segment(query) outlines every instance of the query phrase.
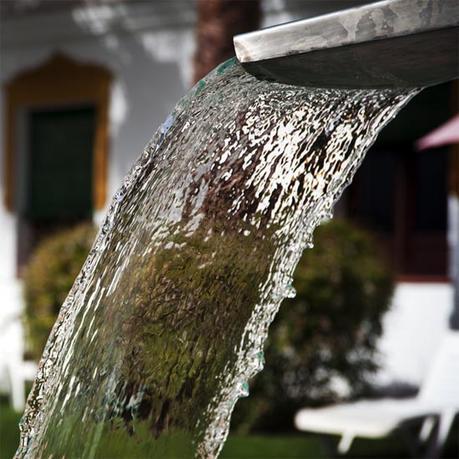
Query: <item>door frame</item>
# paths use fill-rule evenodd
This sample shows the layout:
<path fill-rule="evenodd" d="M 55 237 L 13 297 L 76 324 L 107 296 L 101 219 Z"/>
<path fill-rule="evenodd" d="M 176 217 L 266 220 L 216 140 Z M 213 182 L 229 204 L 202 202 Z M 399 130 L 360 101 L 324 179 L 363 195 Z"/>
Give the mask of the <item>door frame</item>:
<path fill-rule="evenodd" d="M 108 133 L 108 112 L 110 87 L 112 76 L 108 70 L 98 65 L 78 62 L 62 54 L 55 54 L 42 65 L 37 68 L 20 73 L 5 85 L 6 105 L 4 159 L 4 171 L 5 190 L 4 194 L 5 206 L 10 212 L 15 210 L 16 193 L 18 142 L 17 136 L 19 129 L 18 122 L 21 111 L 33 108 L 43 108 L 54 106 L 88 104 L 94 105 L 96 110 L 96 120 L 93 159 L 94 163 L 93 172 L 93 201 L 95 209 L 100 209 L 104 207 L 107 195 L 108 155 L 109 144 Z"/>

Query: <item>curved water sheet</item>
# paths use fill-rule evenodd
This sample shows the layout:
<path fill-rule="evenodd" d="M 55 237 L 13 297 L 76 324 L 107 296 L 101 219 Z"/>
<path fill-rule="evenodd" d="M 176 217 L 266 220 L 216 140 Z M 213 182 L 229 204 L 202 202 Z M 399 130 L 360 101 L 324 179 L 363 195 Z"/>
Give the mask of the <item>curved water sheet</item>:
<path fill-rule="evenodd" d="M 295 294 L 291 285 L 293 270 L 316 225 L 329 215 L 333 204 L 351 178 L 380 129 L 413 94 L 394 90 L 318 90 L 259 81 L 245 72 L 236 61 L 230 59 L 198 84 L 182 101 L 153 138 L 115 196 L 95 244 L 60 313 L 45 350 L 21 426 L 21 441 L 16 458 L 116 458 L 217 457 L 228 432 L 230 415 L 238 398 L 247 394 L 247 381 L 263 367 L 263 346 L 269 326 L 283 298 Z"/>

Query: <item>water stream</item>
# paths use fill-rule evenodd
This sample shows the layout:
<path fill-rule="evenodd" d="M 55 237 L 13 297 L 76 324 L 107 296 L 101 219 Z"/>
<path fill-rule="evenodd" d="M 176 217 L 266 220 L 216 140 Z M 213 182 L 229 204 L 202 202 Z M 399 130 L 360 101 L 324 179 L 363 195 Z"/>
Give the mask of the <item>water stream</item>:
<path fill-rule="evenodd" d="M 227 61 L 197 85 L 179 104 L 153 138 L 118 190 L 93 248 L 64 305 L 47 344 L 21 426 L 21 442 L 15 458 L 115 458 L 216 457 L 227 435 L 231 412 L 238 398 L 247 395 L 247 381 L 263 367 L 263 346 L 269 326 L 283 298 L 294 295 L 291 276 L 304 248 L 310 246 L 313 229 L 331 214 L 332 206 L 350 180 L 379 131 L 415 93 L 395 90 L 318 90 L 258 81 L 243 70 L 235 60 Z"/>

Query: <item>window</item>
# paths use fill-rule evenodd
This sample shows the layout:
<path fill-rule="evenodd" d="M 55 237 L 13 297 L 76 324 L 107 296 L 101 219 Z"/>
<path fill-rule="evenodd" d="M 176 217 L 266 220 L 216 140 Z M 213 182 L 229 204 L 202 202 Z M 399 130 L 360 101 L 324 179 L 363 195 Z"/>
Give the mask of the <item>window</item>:
<path fill-rule="evenodd" d="M 424 90 L 409 103 L 381 134 L 378 140 L 368 153 L 352 184 L 346 192 L 343 198 L 347 216 L 374 234 L 400 277 L 412 280 L 437 280 L 446 279 L 448 273 L 447 216 L 449 160 L 447 148 L 418 152 L 413 149 L 415 141 L 447 120 L 451 115 L 451 104 L 452 84 L 445 84 Z"/>
<path fill-rule="evenodd" d="M 26 115 L 26 125 L 27 147 L 17 173 L 23 178 L 18 181 L 17 200 L 18 228 L 18 266 L 20 270 L 39 241 L 49 234 L 61 229 L 72 226 L 82 221 L 91 220 L 93 209 L 92 185 L 93 167 L 93 149 L 95 129 L 95 108 L 90 106 L 47 110 L 41 109 L 32 109 Z"/>
<path fill-rule="evenodd" d="M 55 55 L 40 67 L 18 75 L 5 86 L 6 103 L 4 160 L 5 164 L 5 206 L 18 216 L 18 241 L 17 256 L 19 273 L 38 241 L 51 232 L 91 218 L 94 209 L 101 209 L 105 205 L 106 193 L 108 145 L 108 110 L 110 75 L 105 69 L 96 65 L 79 63 L 63 55 Z"/>

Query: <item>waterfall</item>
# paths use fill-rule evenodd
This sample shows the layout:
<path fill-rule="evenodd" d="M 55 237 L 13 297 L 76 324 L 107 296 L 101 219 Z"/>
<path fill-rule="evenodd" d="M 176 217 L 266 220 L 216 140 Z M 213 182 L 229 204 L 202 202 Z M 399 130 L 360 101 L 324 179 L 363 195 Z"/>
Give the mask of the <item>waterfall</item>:
<path fill-rule="evenodd" d="M 284 298 L 293 295 L 292 274 L 304 248 L 311 246 L 313 229 L 325 218 L 330 218 L 333 205 L 351 179 L 380 130 L 416 92 L 405 90 L 341 90 L 305 88 L 257 80 L 245 72 L 235 60 L 229 60 L 198 83 L 180 102 L 149 143 L 115 195 L 90 255 L 63 305 L 44 352 L 21 425 L 21 442 L 15 458 L 51 457 L 84 458 L 103 457 L 104 448 L 111 447 L 118 457 L 217 457 L 227 435 L 231 413 L 238 398 L 248 394 L 248 380 L 263 367 L 262 351 L 268 328 Z"/>

